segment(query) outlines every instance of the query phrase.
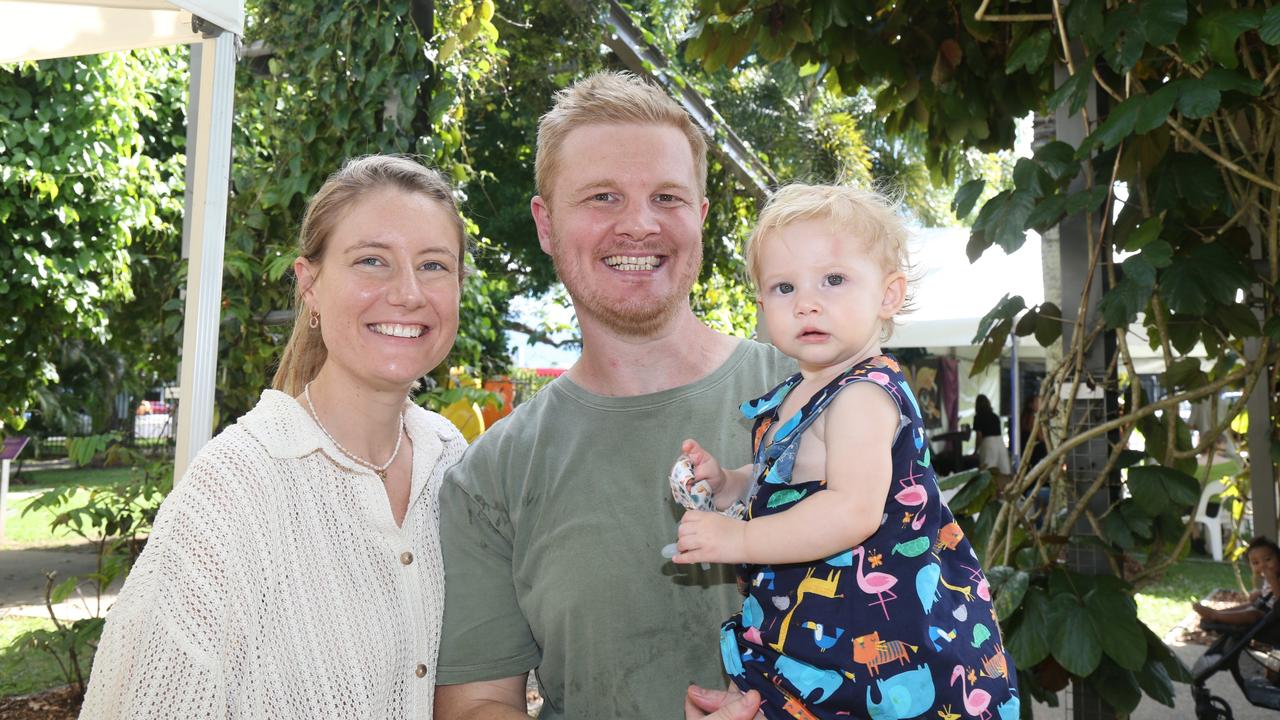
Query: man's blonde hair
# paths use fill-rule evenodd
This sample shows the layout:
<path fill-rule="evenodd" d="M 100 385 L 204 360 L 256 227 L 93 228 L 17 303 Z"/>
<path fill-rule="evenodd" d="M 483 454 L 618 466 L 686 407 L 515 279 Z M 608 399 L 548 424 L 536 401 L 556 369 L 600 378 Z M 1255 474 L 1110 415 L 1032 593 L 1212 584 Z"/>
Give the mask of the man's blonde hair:
<path fill-rule="evenodd" d="M 795 183 L 780 188 L 769 198 L 746 245 L 745 258 L 749 277 L 759 290 L 762 283 L 761 249 L 764 242 L 788 225 L 807 220 L 824 220 L 832 231 L 858 240 L 886 273 L 901 272 L 906 275 L 909 287 L 914 278 L 907 245 L 909 234 L 899 210 L 901 203 L 899 194 L 837 184 L 811 184 Z M 909 295 L 898 314 L 910 313 L 912 309 Z M 885 327 L 884 339 L 892 333 L 892 322 Z"/>
<path fill-rule="evenodd" d="M 535 177 L 538 195 L 548 199 L 554 178 L 561 166 L 560 149 L 567 135 L 578 127 L 601 124 L 653 124 L 670 126 L 680 130 L 689 142 L 693 158 L 698 192 L 705 196 L 707 168 L 706 156 L 707 144 L 703 134 L 686 112 L 660 88 L 630 73 L 602 71 L 581 80 L 555 94 L 552 108 L 540 118 L 538 128 L 535 161 Z"/>

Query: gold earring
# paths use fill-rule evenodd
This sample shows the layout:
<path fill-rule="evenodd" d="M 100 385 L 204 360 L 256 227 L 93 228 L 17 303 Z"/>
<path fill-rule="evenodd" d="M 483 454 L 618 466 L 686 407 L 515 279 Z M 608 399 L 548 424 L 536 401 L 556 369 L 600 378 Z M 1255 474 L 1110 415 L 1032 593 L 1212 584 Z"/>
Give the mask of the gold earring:
<path fill-rule="evenodd" d="M 309 327 L 313 330 L 318 328 L 320 323 L 319 317 L 319 313 L 315 311 L 312 311 L 308 322 Z"/>

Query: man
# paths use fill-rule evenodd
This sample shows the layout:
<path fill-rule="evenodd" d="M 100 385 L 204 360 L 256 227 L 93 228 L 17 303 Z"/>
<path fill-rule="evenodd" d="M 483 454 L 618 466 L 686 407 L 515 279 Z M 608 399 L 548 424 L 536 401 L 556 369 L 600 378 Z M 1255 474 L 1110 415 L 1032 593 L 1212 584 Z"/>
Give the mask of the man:
<path fill-rule="evenodd" d="M 705 140 L 685 112 L 660 90 L 629 75 L 601 72 L 557 94 L 555 105 L 540 121 L 535 171 L 539 194 L 530 202 L 540 241 L 573 299 L 583 339 L 583 353 L 574 367 L 478 440 L 441 488 L 441 516 L 447 592 L 436 708 L 439 718 L 524 718 L 526 672 L 536 668 L 544 697 L 543 718 L 677 718 L 686 682 L 713 688 L 721 683 L 717 625 L 741 606 L 730 567 L 676 566 L 662 556 L 663 546 L 674 541 L 681 510 L 671 499 L 666 476 L 685 438 L 694 437 L 730 467 L 749 463 L 749 426 L 736 407 L 761 395 L 794 369 L 789 360 L 768 346 L 723 335 L 704 325 L 690 310 L 689 294 L 701 264 L 701 226 L 707 210 Z M 715 717 L 752 717 L 759 698 L 689 691 L 685 710 L 695 717 L 731 698 Z"/>

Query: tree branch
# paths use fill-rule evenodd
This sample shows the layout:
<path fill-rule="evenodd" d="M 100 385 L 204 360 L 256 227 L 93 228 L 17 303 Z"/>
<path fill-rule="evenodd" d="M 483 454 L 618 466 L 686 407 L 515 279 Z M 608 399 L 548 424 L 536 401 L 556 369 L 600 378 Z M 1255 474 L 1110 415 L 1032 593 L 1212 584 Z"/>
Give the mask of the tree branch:
<path fill-rule="evenodd" d="M 1200 152 L 1208 156 L 1224 167 L 1238 175 L 1274 192 L 1280 192 L 1280 184 L 1274 183 L 1245 169 L 1211 149 L 1198 138 L 1184 128 L 1173 117 L 1169 117 L 1166 121 L 1176 132 Z"/>

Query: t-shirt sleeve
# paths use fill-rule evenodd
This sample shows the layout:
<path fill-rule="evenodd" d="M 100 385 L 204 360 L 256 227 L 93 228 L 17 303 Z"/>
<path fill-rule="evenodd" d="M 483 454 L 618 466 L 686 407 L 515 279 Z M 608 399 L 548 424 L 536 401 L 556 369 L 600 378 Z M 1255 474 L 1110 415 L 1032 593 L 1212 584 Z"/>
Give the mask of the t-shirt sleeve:
<path fill-rule="evenodd" d="M 513 535 L 510 520 L 497 497 L 479 494 L 482 487 L 496 491 L 496 486 L 475 477 L 487 463 L 478 461 L 477 454 L 483 454 L 486 448 L 476 447 L 446 475 L 440 494 L 441 514 L 441 539 L 445 569 L 445 604 L 441 645 L 437 669 L 437 683 L 444 685 L 506 678 L 523 674 L 538 666 L 542 654 L 518 602 L 513 577 Z"/>

